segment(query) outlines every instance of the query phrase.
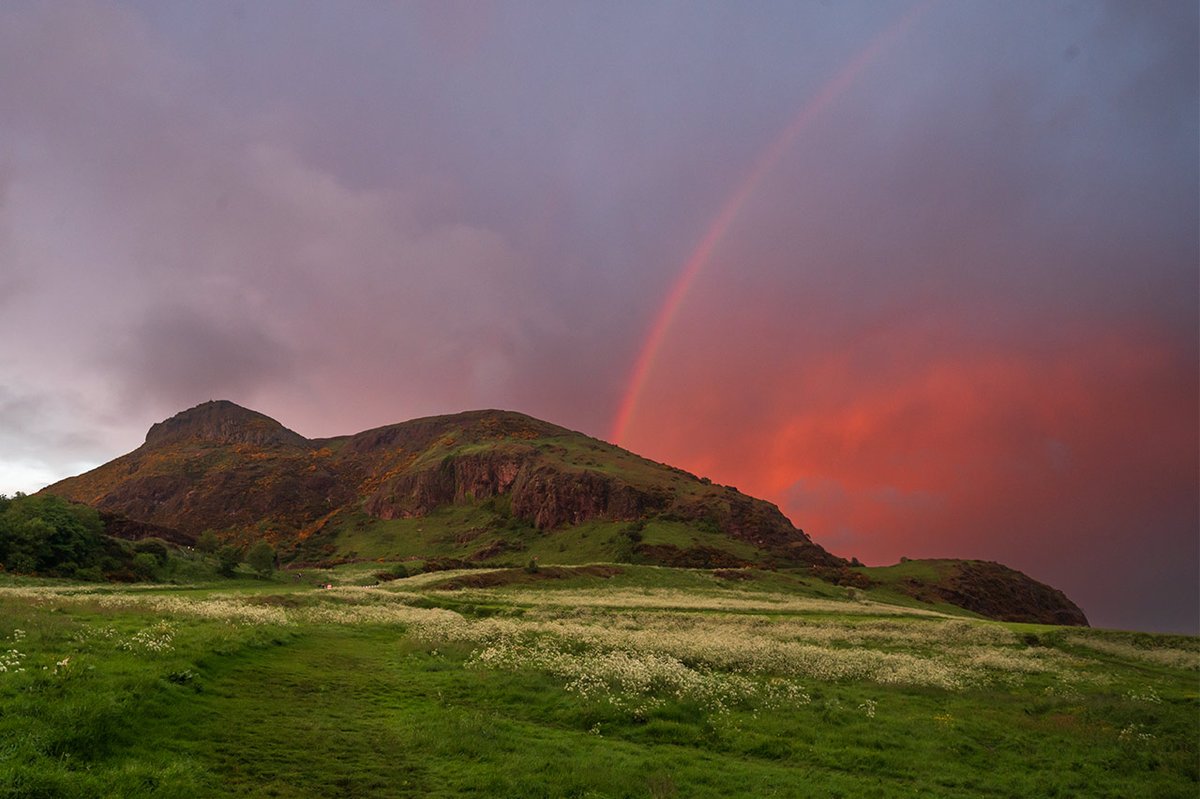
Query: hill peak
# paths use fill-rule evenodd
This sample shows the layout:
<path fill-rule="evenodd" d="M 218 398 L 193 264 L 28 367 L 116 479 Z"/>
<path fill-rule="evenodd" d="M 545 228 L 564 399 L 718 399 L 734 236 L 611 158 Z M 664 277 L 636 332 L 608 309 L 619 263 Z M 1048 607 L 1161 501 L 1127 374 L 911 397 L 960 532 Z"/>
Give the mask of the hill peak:
<path fill-rule="evenodd" d="M 151 426 L 146 436 L 145 445 L 153 447 L 188 439 L 197 439 L 225 443 L 242 443 L 260 446 L 271 445 L 308 446 L 308 440 L 269 417 L 226 400 L 213 400 L 198 405 Z"/>

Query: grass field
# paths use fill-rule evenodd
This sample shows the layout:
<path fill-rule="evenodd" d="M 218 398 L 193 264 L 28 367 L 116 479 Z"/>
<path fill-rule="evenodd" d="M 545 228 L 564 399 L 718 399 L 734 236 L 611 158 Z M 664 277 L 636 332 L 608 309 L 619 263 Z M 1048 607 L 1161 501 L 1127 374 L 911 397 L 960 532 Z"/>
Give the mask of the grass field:
<path fill-rule="evenodd" d="M 437 572 L 369 586 L 380 564 L 357 564 L 336 570 L 186 586 L 102 586 L 10 579 L 0 587 L 0 795 L 15 797 L 371 796 L 658 797 L 788 796 L 1195 797 L 1200 788 L 1200 642 L 1192 638 L 986 622 L 934 608 L 876 602 L 864 594 L 792 575 L 610 566 L 573 569 Z"/>

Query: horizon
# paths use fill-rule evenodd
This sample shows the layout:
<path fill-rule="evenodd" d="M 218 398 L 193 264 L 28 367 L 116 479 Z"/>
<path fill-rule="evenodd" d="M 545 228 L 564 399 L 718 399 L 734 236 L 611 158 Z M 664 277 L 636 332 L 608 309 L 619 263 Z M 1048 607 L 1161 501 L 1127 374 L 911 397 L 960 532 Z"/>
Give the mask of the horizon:
<path fill-rule="evenodd" d="M 125 0 L 75 5 L 30 1 L 0 7 L 0 104 L 0 474 L 0 493 L 31 492 L 136 449 L 151 424 L 218 395 L 317 439 L 464 409 L 505 408 L 591 435 L 769 501 L 830 552 L 875 564 L 935 556 L 999 561 L 1066 592 L 1097 626 L 1200 634 L 1200 102 L 1200 12 L 1193 3 L 884 3 L 579 7 L 429 3 L 358 7 L 354 14 L 282 2 L 181 4 Z"/>

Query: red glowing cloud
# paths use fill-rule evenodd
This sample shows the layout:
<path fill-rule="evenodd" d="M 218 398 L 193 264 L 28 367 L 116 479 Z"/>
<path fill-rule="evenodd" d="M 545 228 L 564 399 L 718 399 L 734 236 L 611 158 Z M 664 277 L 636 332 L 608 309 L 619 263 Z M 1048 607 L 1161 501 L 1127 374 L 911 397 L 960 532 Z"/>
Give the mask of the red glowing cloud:
<path fill-rule="evenodd" d="M 675 346 L 654 380 L 654 400 L 630 423 L 630 446 L 776 502 L 795 522 L 836 552 L 872 563 L 894 562 L 900 557 L 969 557 L 1001 560 L 1065 588 L 1088 609 L 1120 618 L 1120 610 L 1107 605 L 1100 572 L 1113 571 L 1112 580 L 1143 580 L 1147 590 L 1186 566 L 1188 558 L 1172 561 L 1165 553 L 1188 550 L 1179 530 L 1195 529 L 1194 489 L 1200 476 L 1197 465 L 1196 376 L 1180 368 L 1179 355 L 1146 334 L 1092 329 L 1039 346 L 1016 342 L 1007 349 L 962 343 L 935 346 L 923 330 L 902 330 L 778 362 L 774 380 L 763 375 L 761 361 L 712 357 L 721 347 Z M 1156 565 L 1132 576 L 1120 552 L 1133 552 Z"/>

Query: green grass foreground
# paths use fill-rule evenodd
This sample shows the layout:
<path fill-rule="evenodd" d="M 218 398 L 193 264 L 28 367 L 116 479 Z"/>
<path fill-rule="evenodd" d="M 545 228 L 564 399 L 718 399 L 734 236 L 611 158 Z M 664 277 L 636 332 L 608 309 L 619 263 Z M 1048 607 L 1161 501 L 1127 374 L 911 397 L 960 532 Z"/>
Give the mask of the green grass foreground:
<path fill-rule="evenodd" d="M 537 581 L 524 572 L 430 573 L 373 586 L 368 566 L 276 576 L 275 580 L 177 587 L 0 584 L 0 796 L 13 797 L 510 797 L 905 797 L 1195 797 L 1200 789 L 1200 642 L 1193 638 L 985 622 L 926 608 L 877 602 L 841 589 L 770 575 L 631 567 L 567 570 Z"/>

